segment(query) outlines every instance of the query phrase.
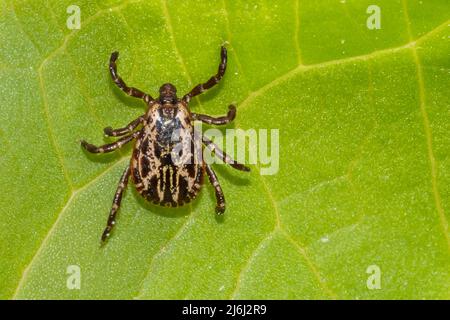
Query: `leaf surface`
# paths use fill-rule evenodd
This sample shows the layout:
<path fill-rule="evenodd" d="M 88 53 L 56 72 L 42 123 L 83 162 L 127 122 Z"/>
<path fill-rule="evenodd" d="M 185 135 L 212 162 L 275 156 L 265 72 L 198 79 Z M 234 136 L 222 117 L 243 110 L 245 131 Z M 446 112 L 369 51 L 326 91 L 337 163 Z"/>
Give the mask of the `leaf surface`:
<path fill-rule="evenodd" d="M 0 186 L 0 298 L 224 299 L 228 298 L 331 299 L 449 298 L 450 238 L 448 223 L 450 212 L 450 76 L 449 43 L 450 5 L 449 1 L 377 1 L 381 11 L 381 30 L 368 30 L 366 9 L 372 1 L 131 1 L 76 1 L 81 10 L 81 30 L 71 30 L 66 27 L 68 1 L 41 1 L 2 1 L 0 7 Z M 225 114 L 228 104 L 237 102 L 237 119 L 228 128 L 279 130 L 279 171 L 274 175 L 260 175 L 261 163 L 252 166 L 250 175 L 222 165 L 215 166 L 229 205 L 224 219 L 216 218 L 214 192 L 207 183 L 193 205 L 178 209 L 166 209 L 146 204 L 131 187 L 125 194 L 113 238 L 101 249 L 98 241 L 104 227 L 118 179 L 130 156 L 130 147 L 109 155 L 90 155 L 79 149 L 80 138 L 98 144 L 111 141 L 101 136 L 105 126 L 121 127 L 144 112 L 144 104 L 124 95 L 111 81 L 106 66 L 111 52 L 119 50 L 118 71 L 127 83 L 155 95 L 160 85 L 170 81 L 177 86 L 180 96 L 216 71 L 221 43 L 227 41 L 229 52 L 228 70 L 221 84 L 190 103 L 193 111 L 214 115 Z M 81 267 L 81 290 L 67 289 L 67 267 L 73 265 Z M 381 270 L 381 290 L 368 290 L 366 269 L 376 264 Z"/>

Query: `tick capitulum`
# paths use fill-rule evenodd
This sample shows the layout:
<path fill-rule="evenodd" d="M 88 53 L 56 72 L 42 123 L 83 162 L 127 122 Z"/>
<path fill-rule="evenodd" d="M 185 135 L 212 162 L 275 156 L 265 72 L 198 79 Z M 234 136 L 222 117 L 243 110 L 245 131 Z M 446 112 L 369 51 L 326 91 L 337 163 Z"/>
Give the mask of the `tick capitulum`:
<path fill-rule="evenodd" d="M 198 139 L 194 133 L 193 121 L 197 120 L 212 125 L 225 125 L 234 119 L 236 115 L 236 109 L 234 105 L 230 105 L 226 116 L 216 117 L 191 112 L 188 106 L 191 99 L 209 89 L 218 83 L 225 73 L 227 62 L 227 54 L 226 47 L 221 47 L 221 60 L 217 73 L 206 82 L 198 85 L 180 99 L 178 99 L 175 86 L 169 83 L 163 84 L 159 90 L 159 96 L 156 100 L 148 94 L 136 88 L 127 86 L 117 72 L 116 61 L 118 57 L 118 52 L 112 53 L 109 65 L 110 74 L 116 85 L 128 95 L 141 99 L 147 104 L 147 112 L 122 128 L 114 129 L 108 127 L 103 130 L 106 135 L 114 137 L 122 137 L 115 142 L 97 147 L 82 140 L 81 145 L 88 151 L 94 153 L 103 153 L 112 152 L 135 139 L 135 143 L 131 159 L 120 179 L 113 201 L 106 227 L 101 237 L 102 243 L 110 236 L 120 206 L 123 193 L 127 186 L 129 177 L 141 196 L 150 202 L 164 206 L 176 207 L 188 203 L 196 197 L 203 183 L 205 171 L 214 188 L 216 197 L 216 214 L 223 214 L 225 210 L 225 198 L 217 177 L 213 169 L 200 156 L 200 162 L 194 152 L 189 152 L 182 163 L 174 162 L 171 156 L 174 147 L 173 138 L 175 133 L 180 131 L 178 140 L 187 142 L 190 150 L 201 150 L 201 143 L 226 163 L 239 170 L 249 171 L 249 168 L 237 162 L 221 150 L 210 140 L 202 135 Z"/>

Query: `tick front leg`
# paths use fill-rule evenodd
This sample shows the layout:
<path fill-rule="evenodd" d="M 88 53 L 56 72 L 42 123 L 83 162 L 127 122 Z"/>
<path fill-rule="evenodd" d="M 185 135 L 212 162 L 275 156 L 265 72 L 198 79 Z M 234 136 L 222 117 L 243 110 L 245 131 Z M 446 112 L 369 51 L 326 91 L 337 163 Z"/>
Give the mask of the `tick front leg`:
<path fill-rule="evenodd" d="M 106 239 L 110 236 L 112 229 L 116 222 L 116 216 L 120 207 L 123 194 L 127 186 L 130 173 L 130 166 L 128 165 L 121 177 L 116 192 L 114 196 L 112 207 L 107 221 L 107 225 L 103 233 L 101 238 L 101 242 L 104 243 Z"/>
<path fill-rule="evenodd" d="M 214 143 L 206 137 L 202 135 L 202 140 L 206 147 L 217 156 L 232 167 L 238 170 L 245 171 L 250 171 L 250 168 L 249 168 L 233 159 L 229 155 L 224 152 Z"/>
<path fill-rule="evenodd" d="M 207 174 L 209 178 L 210 183 L 212 184 L 215 189 L 216 202 L 216 206 L 215 210 L 218 215 L 224 214 L 225 210 L 225 199 L 222 188 L 221 187 L 217 177 L 214 171 L 211 167 L 210 165 L 205 163 L 205 166 Z"/>
<path fill-rule="evenodd" d="M 104 131 L 105 135 L 114 137 L 121 136 L 125 134 L 130 133 L 139 125 L 143 122 L 144 118 L 145 117 L 141 116 L 140 117 L 136 119 L 131 122 L 126 126 L 122 128 L 114 129 L 112 127 L 108 127 L 104 128 Z"/>
<path fill-rule="evenodd" d="M 194 97 L 200 94 L 209 89 L 215 85 L 220 81 L 224 74 L 226 69 L 227 63 L 227 51 L 226 49 L 223 45 L 221 48 L 221 61 L 219 65 L 217 74 L 213 76 L 206 82 L 202 84 L 200 84 L 196 86 L 187 94 L 181 99 L 187 103 Z"/>
<path fill-rule="evenodd" d="M 192 120 L 199 120 L 207 124 L 219 125 L 223 125 L 227 124 L 232 121 L 233 121 L 236 116 L 236 107 L 233 105 L 228 106 L 229 110 L 226 116 L 216 117 L 212 117 L 208 115 L 193 113 L 191 113 Z"/>
<path fill-rule="evenodd" d="M 109 66 L 110 73 L 113 80 L 118 87 L 127 94 L 134 97 L 142 99 L 147 103 L 153 100 L 153 98 L 149 95 L 136 88 L 132 87 L 128 87 L 120 76 L 118 75 L 116 61 L 119 55 L 120 54 L 116 51 L 111 54 Z"/>
<path fill-rule="evenodd" d="M 83 148 L 92 153 L 106 153 L 111 152 L 121 147 L 135 138 L 140 134 L 140 131 L 137 131 L 132 134 L 124 137 L 112 143 L 103 145 L 98 147 L 89 143 L 84 140 L 80 141 Z"/>

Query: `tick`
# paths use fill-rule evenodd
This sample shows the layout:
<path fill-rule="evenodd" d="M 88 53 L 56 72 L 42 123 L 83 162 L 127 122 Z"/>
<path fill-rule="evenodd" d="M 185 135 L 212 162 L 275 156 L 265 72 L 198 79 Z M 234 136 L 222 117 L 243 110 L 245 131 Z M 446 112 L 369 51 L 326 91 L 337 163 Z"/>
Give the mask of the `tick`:
<path fill-rule="evenodd" d="M 210 125 L 224 125 L 232 121 L 236 115 L 236 109 L 235 105 L 230 105 L 228 112 L 225 116 L 215 117 L 191 112 L 189 106 L 191 99 L 216 85 L 223 78 L 227 64 L 227 51 L 225 47 L 221 47 L 221 60 L 217 73 L 206 82 L 198 85 L 180 99 L 178 99 L 175 86 L 169 83 L 163 84 L 159 90 L 159 96 L 156 100 L 148 94 L 134 87 L 128 87 L 118 74 L 116 62 L 119 52 L 113 52 L 110 58 L 109 69 L 112 79 L 117 86 L 128 95 L 143 100 L 147 106 L 147 111 L 123 128 L 113 129 L 109 127 L 104 129 L 105 136 L 120 137 L 117 141 L 97 147 L 83 140 L 81 146 L 91 153 L 106 153 L 111 152 L 134 140 L 135 142 L 130 161 L 123 173 L 114 196 L 111 210 L 101 239 L 102 243 L 109 237 L 116 222 L 116 216 L 121 204 L 122 196 L 130 178 L 136 189 L 143 198 L 152 203 L 168 207 L 182 206 L 193 200 L 200 190 L 206 173 L 215 190 L 216 202 L 216 214 L 223 214 L 225 210 L 225 197 L 217 177 L 211 166 L 198 156 L 197 149 L 202 154 L 204 146 L 232 167 L 242 171 L 249 171 L 250 169 L 234 160 L 209 139 L 202 134 L 194 134 L 194 127 L 193 122 L 197 120 Z M 187 148 L 174 149 L 180 145 L 187 144 Z M 175 151 L 179 158 L 173 157 Z M 185 160 L 179 162 L 180 157 Z"/>

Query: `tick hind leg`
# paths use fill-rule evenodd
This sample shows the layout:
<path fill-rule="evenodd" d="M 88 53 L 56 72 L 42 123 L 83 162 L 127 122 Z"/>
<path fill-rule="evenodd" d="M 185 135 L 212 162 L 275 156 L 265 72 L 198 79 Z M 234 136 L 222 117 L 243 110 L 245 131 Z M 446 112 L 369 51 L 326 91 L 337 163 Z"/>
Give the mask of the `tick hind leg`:
<path fill-rule="evenodd" d="M 130 166 L 128 165 L 122 175 L 120 179 L 119 184 L 115 193 L 111 210 L 107 221 L 107 225 L 102 235 L 101 240 L 103 244 L 110 235 L 112 230 L 116 222 L 116 216 L 120 207 L 123 194 L 127 186 L 130 173 Z"/>
<path fill-rule="evenodd" d="M 209 178 L 210 183 L 212 184 L 215 189 L 216 202 L 216 206 L 215 210 L 217 214 L 222 215 L 225 211 L 225 199 L 224 194 L 217 177 L 214 171 L 211 167 L 210 165 L 205 163 L 205 166 L 207 174 Z"/>
<path fill-rule="evenodd" d="M 116 61 L 119 55 L 120 54 L 116 51 L 111 54 L 109 66 L 110 73 L 113 80 L 118 87 L 127 94 L 134 97 L 142 99 L 146 102 L 150 102 L 154 99 L 149 95 L 136 88 L 132 87 L 128 87 L 120 76 L 118 75 Z"/>
<path fill-rule="evenodd" d="M 108 144 L 103 145 L 98 147 L 89 143 L 84 140 L 80 141 L 83 148 L 92 153 L 108 153 L 113 151 L 121 147 L 135 138 L 139 135 L 140 131 L 137 131 L 132 134 L 121 138 L 115 142 Z"/>
<path fill-rule="evenodd" d="M 227 63 L 227 51 L 226 49 L 223 45 L 221 48 L 221 61 L 218 68 L 216 75 L 212 76 L 207 82 L 200 84 L 196 86 L 187 94 L 181 99 L 187 103 L 194 97 L 200 94 L 209 89 L 215 85 L 220 81 L 224 74 L 226 69 Z"/>
<path fill-rule="evenodd" d="M 202 140 L 206 147 L 217 156 L 223 161 L 228 164 L 232 167 L 238 170 L 243 171 L 250 171 L 250 168 L 236 161 L 223 151 L 214 143 L 211 140 L 204 136 L 202 136 Z"/>
<path fill-rule="evenodd" d="M 219 125 L 223 125 L 227 124 L 235 119 L 236 115 L 236 107 L 233 105 L 229 105 L 229 110 L 226 116 L 216 117 L 212 117 L 208 115 L 193 113 L 191 113 L 192 120 L 198 120 L 203 122 L 207 124 Z"/>

